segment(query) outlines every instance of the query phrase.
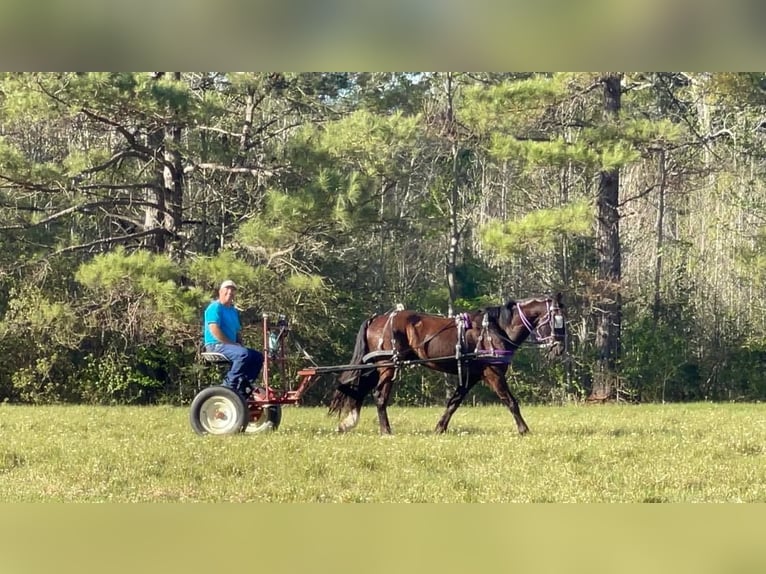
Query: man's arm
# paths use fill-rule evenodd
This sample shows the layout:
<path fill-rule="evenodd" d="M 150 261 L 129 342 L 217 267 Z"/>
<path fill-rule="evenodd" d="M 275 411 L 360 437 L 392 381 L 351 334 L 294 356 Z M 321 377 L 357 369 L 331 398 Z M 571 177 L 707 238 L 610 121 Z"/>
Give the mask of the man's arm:
<path fill-rule="evenodd" d="M 217 340 L 222 343 L 227 344 L 240 344 L 240 340 L 239 332 L 237 338 L 239 339 L 235 342 L 229 340 L 223 332 L 219 325 L 215 323 L 209 323 L 208 326 L 210 331 Z"/>

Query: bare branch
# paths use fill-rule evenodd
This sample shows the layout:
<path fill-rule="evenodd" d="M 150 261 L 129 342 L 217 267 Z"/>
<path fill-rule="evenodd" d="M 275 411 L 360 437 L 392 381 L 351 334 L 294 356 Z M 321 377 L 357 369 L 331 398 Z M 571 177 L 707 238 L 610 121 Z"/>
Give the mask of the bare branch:
<path fill-rule="evenodd" d="M 24 224 L 18 224 L 7 226 L 0 226 L 0 230 L 29 229 L 46 224 L 77 212 L 84 212 L 103 207 L 114 207 L 120 205 L 147 207 L 152 207 L 163 213 L 168 211 L 157 203 L 146 201 L 139 201 L 128 199 L 113 199 L 104 201 L 94 202 L 72 206 L 52 214 L 36 222 Z"/>
<path fill-rule="evenodd" d="M 60 249 L 47 255 L 45 259 L 67 253 L 76 251 L 80 251 L 103 245 L 110 244 L 125 243 L 134 239 L 160 233 L 167 233 L 167 231 L 162 228 L 155 228 L 118 237 L 110 237 L 83 244 L 68 247 Z"/>
<path fill-rule="evenodd" d="M 121 160 L 128 157 L 133 157 L 142 158 L 142 156 L 133 150 L 124 150 L 115 154 L 107 161 L 100 165 L 92 167 L 82 171 L 74 177 L 77 177 L 87 175 L 99 172 L 104 170 L 119 162 Z"/>
<path fill-rule="evenodd" d="M 192 164 L 184 169 L 184 174 L 192 173 L 192 172 L 200 170 L 218 171 L 231 174 L 242 173 L 253 175 L 263 174 L 269 176 L 273 176 L 276 172 L 262 167 L 236 167 L 219 164 L 209 163 Z"/>
<path fill-rule="evenodd" d="M 659 186 L 657 184 L 653 184 L 641 192 L 622 201 L 618 204 L 618 208 L 624 206 L 628 203 L 637 199 L 643 198 Z"/>
<path fill-rule="evenodd" d="M 153 188 L 158 184 L 150 182 L 144 182 L 146 183 L 122 184 L 98 184 L 78 185 L 76 189 L 83 191 L 99 190 L 98 189 L 115 191 L 120 190 L 137 190 Z"/>
<path fill-rule="evenodd" d="M 40 184 L 16 179 L 0 173 L 0 179 L 11 184 L 8 188 L 21 189 L 46 193 L 59 193 L 65 190 L 63 187 L 53 188 Z"/>
<path fill-rule="evenodd" d="M 197 128 L 203 131 L 206 131 L 218 133 L 232 137 L 238 139 L 242 137 L 242 133 L 233 132 L 231 131 L 209 126 L 197 126 Z"/>
<path fill-rule="evenodd" d="M 139 143 L 136 138 L 134 133 L 121 124 L 84 107 L 80 108 L 81 112 L 91 119 L 110 126 L 116 129 L 131 145 L 135 149 L 141 151 L 150 156 L 154 154 L 151 149 Z"/>

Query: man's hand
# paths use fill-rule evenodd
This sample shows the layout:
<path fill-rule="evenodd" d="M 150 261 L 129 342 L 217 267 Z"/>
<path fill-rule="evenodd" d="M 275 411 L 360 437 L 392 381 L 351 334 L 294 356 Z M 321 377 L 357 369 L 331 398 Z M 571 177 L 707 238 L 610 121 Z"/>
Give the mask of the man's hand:
<path fill-rule="evenodd" d="M 209 323 L 208 327 L 210 331 L 217 340 L 221 343 L 228 344 L 232 344 L 236 345 L 240 343 L 229 340 L 226 336 L 221 329 L 218 324 L 213 323 Z"/>

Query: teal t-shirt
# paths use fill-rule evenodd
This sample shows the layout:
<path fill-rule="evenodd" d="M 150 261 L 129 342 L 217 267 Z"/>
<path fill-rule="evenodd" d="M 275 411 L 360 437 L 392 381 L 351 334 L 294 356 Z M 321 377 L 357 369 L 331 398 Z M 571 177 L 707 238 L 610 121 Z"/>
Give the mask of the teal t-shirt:
<path fill-rule="evenodd" d="M 238 333 L 241 327 L 240 323 L 239 314 L 236 308 L 232 306 L 228 307 L 224 305 L 217 300 L 213 300 L 207 307 L 204 314 L 204 345 L 219 343 L 210 331 L 209 324 L 213 323 L 217 324 L 226 336 L 232 341 L 236 342 Z"/>

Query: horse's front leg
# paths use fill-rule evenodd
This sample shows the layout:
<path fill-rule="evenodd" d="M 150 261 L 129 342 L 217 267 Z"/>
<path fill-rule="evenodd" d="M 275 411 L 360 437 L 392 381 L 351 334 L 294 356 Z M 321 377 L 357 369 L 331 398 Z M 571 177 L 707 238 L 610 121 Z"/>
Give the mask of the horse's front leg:
<path fill-rule="evenodd" d="M 435 432 L 440 434 L 445 432 L 447 430 L 451 417 L 461 404 L 468 392 L 476 383 L 478 379 L 473 377 L 472 376 L 464 386 L 459 384 L 447 402 L 446 409 L 436 426 Z"/>
<path fill-rule="evenodd" d="M 499 372 L 489 366 L 485 371 L 484 379 L 493 390 L 503 403 L 511 412 L 515 420 L 519 434 L 525 434 L 530 430 L 521 414 L 518 402 L 511 392 L 505 378 L 505 372 Z"/>

